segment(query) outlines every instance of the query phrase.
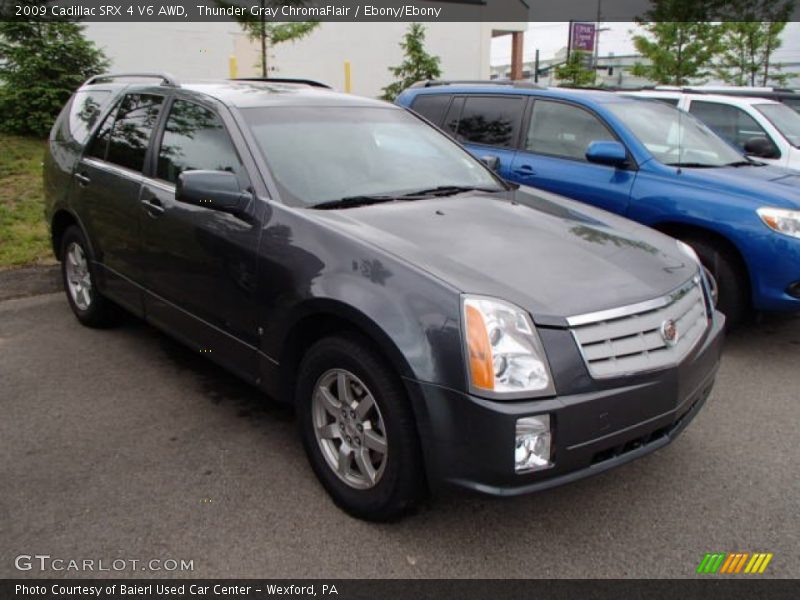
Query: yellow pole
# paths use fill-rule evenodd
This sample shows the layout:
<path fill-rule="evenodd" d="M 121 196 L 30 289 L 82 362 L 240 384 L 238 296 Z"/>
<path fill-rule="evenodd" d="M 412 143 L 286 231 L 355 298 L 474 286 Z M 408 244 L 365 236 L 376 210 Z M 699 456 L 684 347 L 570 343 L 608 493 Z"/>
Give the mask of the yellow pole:
<path fill-rule="evenodd" d="M 352 89 L 351 70 L 351 65 L 350 61 L 344 61 L 344 91 L 347 93 L 351 93 Z"/>
<path fill-rule="evenodd" d="M 236 79 L 238 75 L 238 67 L 237 60 L 236 56 L 232 55 L 229 58 L 229 77 L 232 79 Z"/>

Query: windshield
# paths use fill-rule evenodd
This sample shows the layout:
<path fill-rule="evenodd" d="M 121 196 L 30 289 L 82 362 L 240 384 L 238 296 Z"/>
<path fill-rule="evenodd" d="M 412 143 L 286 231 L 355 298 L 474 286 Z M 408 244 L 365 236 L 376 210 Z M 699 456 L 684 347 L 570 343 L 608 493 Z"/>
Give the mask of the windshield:
<path fill-rule="evenodd" d="M 672 166 L 719 167 L 746 160 L 744 156 L 695 118 L 687 113 L 663 103 L 650 100 L 642 100 L 633 102 L 611 103 L 606 105 L 631 131 L 659 162 Z"/>
<path fill-rule="evenodd" d="M 765 116 L 786 139 L 789 143 L 796 147 L 800 147 L 800 114 L 799 114 L 784 104 L 779 104 L 758 104 L 754 107 Z"/>
<path fill-rule="evenodd" d="M 476 188 L 500 191 L 505 189 L 486 167 L 463 150 L 446 136 L 405 111 L 392 108 L 371 107 L 269 107 L 243 109 L 242 113 L 247 121 L 279 187 L 282 197 L 287 204 L 306 207 L 348 198 L 371 196 L 397 196 L 418 191 L 445 187 Z"/>

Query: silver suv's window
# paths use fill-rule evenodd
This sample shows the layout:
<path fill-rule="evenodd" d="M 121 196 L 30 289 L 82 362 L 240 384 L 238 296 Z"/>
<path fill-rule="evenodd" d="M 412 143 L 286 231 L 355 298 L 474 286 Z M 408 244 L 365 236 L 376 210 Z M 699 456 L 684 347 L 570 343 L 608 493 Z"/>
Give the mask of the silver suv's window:
<path fill-rule="evenodd" d="M 206 108 L 195 103 L 177 99 L 172 105 L 166 124 L 158 155 L 157 178 L 176 183 L 180 173 L 186 170 L 216 170 L 240 173 L 241 165 L 231 140 L 218 115 Z"/>
<path fill-rule="evenodd" d="M 791 144 L 796 147 L 800 147 L 800 114 L 799 114 L 784 104 L 758 104 L 753 106 L 766 117 L 781 133 L 787 140 Z"/>

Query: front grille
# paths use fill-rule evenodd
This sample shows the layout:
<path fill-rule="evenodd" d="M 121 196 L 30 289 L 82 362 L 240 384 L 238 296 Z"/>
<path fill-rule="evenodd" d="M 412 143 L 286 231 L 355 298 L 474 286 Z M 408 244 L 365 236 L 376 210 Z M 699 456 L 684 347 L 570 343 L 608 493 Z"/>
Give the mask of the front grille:
<path fill-rule="evenodd" d="M 595 378 L 607 378 L 665 368 L 679 363 L 694 347 L 702 337 L 708 326 L 708 315 L 702 286 L 699 279 L 693 280 L 665 297 L 631 306 L 568 318 L 568 322 L 591 375 Z M 678 334 L 675 344 L 668 343 L 662 331 L 667 322 L 674 322 Z"/>

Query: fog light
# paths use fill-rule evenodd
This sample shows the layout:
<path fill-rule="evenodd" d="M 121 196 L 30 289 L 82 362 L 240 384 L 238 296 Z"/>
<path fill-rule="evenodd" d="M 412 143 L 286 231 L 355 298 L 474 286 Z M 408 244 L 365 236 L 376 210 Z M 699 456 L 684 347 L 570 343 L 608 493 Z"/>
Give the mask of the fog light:
<path fill-rule="evenodd" d="M 526 417 L 518 419 L 516 423 L 515 452 L 515 470 L 518 474 L 545 469 L 552 467 L 551 456 L 551 440 L 550 415 L 540 415 L 533 417 Z"/>
<path fill-rule="evenodd" d="M 796 298 L 800 298 L 800 280 L 790 285 L 787 289 L 787 293 L 792 296 Z"/>

